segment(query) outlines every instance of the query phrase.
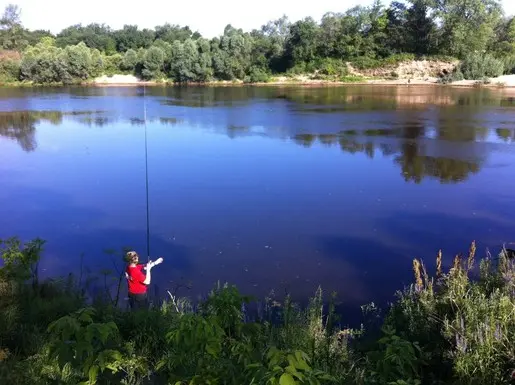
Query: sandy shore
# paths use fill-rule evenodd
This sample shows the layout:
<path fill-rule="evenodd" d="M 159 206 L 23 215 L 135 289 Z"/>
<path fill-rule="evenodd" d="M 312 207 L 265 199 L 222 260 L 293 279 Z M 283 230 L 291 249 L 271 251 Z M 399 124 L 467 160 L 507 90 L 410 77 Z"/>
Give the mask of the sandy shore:
<path fill-rule="evenodd" d="M 349 84 L 362 85 L 368 84 L 375 85 L 440 85 L 437 78 L 413 79 L 398 79 L 394 80 L 384 79 L 368 79 L 357 82 L 336 82 L 332 81 L 311 79 L 306 76 L 300 76 L 296 78 L 291 78 L 283 76 L 274 78 L 272 81 L 265 83 L 255 83 L 254 85 L 337 85 Z M 102 86 L 127 86 L 150 85 L 166 85 L 171 83 L 164 81 L 144 81 L 139 79 L 133 75 L 119 75 L 110 76 L 104 75 L 93 80 L 89 85 Z M 505 75 L 495 78 L 490 78 L 490 84 L 480 84 L 485 87 L 515 87 L 515 75 Z M 470 87 L 477 86 L 478 82 L 474 80 L 462 80 L 445 85 L 447 86 Z M 237 85 L 244 83 L 240 81 L 216 81 L 205 83 L 207 85 Z"/>

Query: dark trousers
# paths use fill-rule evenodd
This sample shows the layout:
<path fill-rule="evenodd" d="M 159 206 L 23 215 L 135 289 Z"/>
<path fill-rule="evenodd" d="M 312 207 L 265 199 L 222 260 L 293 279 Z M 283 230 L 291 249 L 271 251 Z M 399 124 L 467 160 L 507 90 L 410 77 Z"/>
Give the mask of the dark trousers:
<path fill-rule="evenodd" d="M 148 302 L 147 293 L 136 294 L 130 293 L 128 295 L 129 299 L 129 303 L 132 310 L 144 309 L 148 308 Z"/>

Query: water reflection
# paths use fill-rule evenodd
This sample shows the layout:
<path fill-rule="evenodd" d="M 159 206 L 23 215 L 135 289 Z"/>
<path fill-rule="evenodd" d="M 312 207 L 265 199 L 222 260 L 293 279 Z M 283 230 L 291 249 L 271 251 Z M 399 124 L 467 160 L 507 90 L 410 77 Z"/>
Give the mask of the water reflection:
<path fill-rule="evenodd" d="M 451 125 L 449 117 L 440 116 L 431 135 L 424 121 L 407 121 L 403 125 L 391 123 L 390 128 L 358 129 L 349 129 L 334 133 L 301 133 L 288 137 L 296 144 L 309 148 L 318 143 L 325 147 L 339 146 L 342 152 L 351 154 L 362 153 L 372 160 L 379 153 L 386 157 L 394 155 L 393 161 L 398 166 L 405 181 L 419 183 L 426 177 L 438 179 L 441 183 L 455 183 L 460 182 L 479 172 L 485 159 L 474 153 L 474 147 L 468 147 L 464 152 L 467 159 L 460 159 L 460 152 L 456 152 L 452 149 L 441 155 L 426 154 L 428 147 L 436 148 L 433 152 L 439 153 L 445 142 L 474 143 L 486 140 L 490 131 L 494 132 L 498 140 L 504 143 L 515 142 L 515 130 L 508 128 L 498 128 L 491 130 L 484 126 L 472 127 L 465 122 L 453 120 Z M 38 123 L 47 122 L 56 126 L 64 123 L 66 119 L 88 126 L 103 127 L 127 119 L 131 125 L 140 126 L 147 124 L 158 123 L 162 125 L 176 125 L 184 122 L 183 119 L 171 117 L 155 117 L 145 120 L 139 117 L 123 119 L 110 116 L 104 111 L 75 111 L 71 112 L 51 111 L 16 111 L 12 112 L 0 112 L 0 135 L 17 141 L 23 150 L 27 152 L 34 151 L 37 147 L 35 135 Z M 252 127 L 232 124 L 226 127 L 225 135 L 232 138 L 253 133 Z M 429 147 L 428 140 L 432 142 Z"/>
<path fill-rule="evenodd" d="M 499 128 L 498 127 L 495 131 L 497 135 L 497 137 L 505 142 L 514 142 L 515 140 L 515 129 Z"/>
<path fill-rule="evenodd" d="M 62 122 L 62 113 L 54 111 L 40 111 L 36 112 L 32 111 L 21 111 L 17 112 L 0 112 L 0 136 L 6 137 L 10 139 L 16 140 L 23 150 L 27 152 L 34 151 L 37 147 L 37 143 L 35 138 L 36 126 L 39 122 L 44 121 L 57 125 Z"/>
<path fill-rule="evenodd" d="M 81 251 L 87 252 L 93 265 L 104 267 L 100 249 L 124 246 L 144 250 L 146 229 L 144 128 L 148 128 L 152 252 L 173 256 L 173 262 L 162 270 L 162 282 L 184 276 L 203 294 L 216 279 L 232 281 L 249 293 L 276 287 L 284 280 L 296 291 L 311 295 L 312 286 L 321 283 L 329 291 L 334 289 L 359 302 L 375 299 L 377 292 L 390 293 L 410 278 L 410 259 L 443 247 L 451 262 L 456 250 L 473 239 L 495 247 L 509 238 L 513 228 L 510 168 L 514 162 L 514 100 L 507 91 L 460 90 L 447 88 L 371 87 L 294 88 L 278 87 L 177 88 L 147 87 L 144 101 L 142 88 L 120 88 L 0 90 L 0 123 L 0 135 L 15 143 L 6 147 L 0 137 L 0 154 L 6 158 L 0 173 L 0 200 L 11 203 L 0 218 L 0 230 L 27 238 L 36 235 L 49 240 L 51 274 L 72 270 Z M 25 157 L 21 150 L 35 151 L 39 140 L 38 152 Z"/>
<path fill-rule="evenodd" d="M 341 151 L 352 154 L 362 153 L 372 160 L 378 151 L 385 157 L 395 155 L 393 160 L 401 169 L 401 174 L 405 181 L 419 183 L 426 177 L 434 178 L 443 183 L 455 183 L 463 181 L 480 171 L 483 161 L 479 159 L 475 161 L 445 157 L 437 157 L 424 154 L 416 139 L 422 138 L 424 131 L 422 127 L 410 126 L 404 132 L 404 140 L 397 149 L 385 143 L 376 144 L 368 140 L 359 140 L 357 136 L 344 132 L 339 135 L 323 135 L 303 134 L 297 135 L 292 138 L 295 143 L 308 148 L 318 141 L 323 145 L 328 146 L 339 144 Z M 387 138 L 391 133 L 386 133 Z"/>
<path fill-rule="evenodd" d="M 466 180 L 471 174 L 475 174 L 479 172 L 481 166 L 479 162 L 470 162 L 458 159 L 442 158 L 438 158 L 427 156 L 420 156 L 418 146 L 414 143 L 404 143 L 402 147 L 402 151 L 400 155 L 396 156 L 394 161 L 401 167 L 402 173 L 405 181 L 410 182 L 421 183 L 425 176 L 437 179 L 442 183 L 456 183 Z"/>

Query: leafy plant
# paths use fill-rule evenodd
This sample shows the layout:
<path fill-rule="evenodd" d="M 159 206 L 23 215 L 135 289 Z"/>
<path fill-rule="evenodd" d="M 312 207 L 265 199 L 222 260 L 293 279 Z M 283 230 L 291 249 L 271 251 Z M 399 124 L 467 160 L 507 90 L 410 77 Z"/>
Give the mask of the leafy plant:
<path fill-rule="evenodd" d="M 502 61 L 495 58 L 491 55 L 487 54 L 484 55 L 475 53 L 467 56 L 461 63 L 461 71 L 465 79 L 480 80 L 486 77 L 497 77 L 502 75 L 504 71 L 504 65 Z"/>
<path fill-rule="evenodd" d="M 0 240 L 0 253 L 1 257 L 4 262 L 4 266 L 0 270 L 0 274 L 2 278 L 12 280 L 19 282 L 23 282 L 30 279 L 34 285 L 37 284 L 38 274 L 38 266 L 39 260 L 45 241 L 38 238 L 29 242 L 22 247 L 21 241 L 16 237 L 12 237 L 5 240 Z"/>
<path fill-rule="evenodd" d="M 83 384 L 96 384 L 99 371 L 103 372 L 106 368 L 116 373 L 123 355 L 117 350 L 113 348 L 117 346 L 118 334 L 118 328 L 114 322 L 100 323 L 94 322 L 95 308 L 84 308 L 68 316 L 62 317 L 49 325 L 48 330 L 50 334 L 49 349 L 49 356 L 58 360 L 60 368 L 64 369 L 69 365 L 80 369 L 84 376 L 89 380 Z"/>
<path fill-rule="evenodd" d="M 252 379 L 250 384 L 262 384 L 266 383 L 272 385 L 287 385 L 304 384 L 317 385 L 325 383 L 333 382 L 334 378 L 320 370 L 314 370 L 309 364 L 309 356 L 305 353 L 299 350 L 291 351 L 283 351 L 271 346 L 266 354 L 264 363 L 257 363 L 248 365 L 247 368 L 252 374 Z"/>

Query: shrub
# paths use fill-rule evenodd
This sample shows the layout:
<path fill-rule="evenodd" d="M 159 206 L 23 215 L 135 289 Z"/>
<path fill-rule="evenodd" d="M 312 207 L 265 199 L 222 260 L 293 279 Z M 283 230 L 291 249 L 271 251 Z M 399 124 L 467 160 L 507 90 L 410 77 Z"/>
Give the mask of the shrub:
<path fill-rule="evenodd" d="M 138 55 L 136 51 L 132 49 L 128 49 L 130 50 L 126 51 L 120 64 L 120 68 L 123 70 L 127 70 L 132 71 L 135 69 L 139 62 L 139 60 Z"/>
<path fill-rule="evenodd" d="M 502 75 L 504 70 L 504 65 L 502 61 L 495 58 L 491 55 L 487 54 L 483 55 L 478 53 L 474 53 L 467 56 L 462 62 L 460 67 L 465 79 L 476 80 L 480 80 L 486 77 L 497 77 Z"/>
<path fill-rule="evenodd" d="M 102 59 L 103 65 L 103 72 L 107 75 L 113 75 L 119 73 L 121 64 L 123 59 L 122 55 L 118 54 L 113 54 L 115 55 L 104 55 Z"/>
<path fill-rule="evenodd" d="M 480 261 L 477 267 L 475 258 L 476 247 L 473 241 L 466 257 L 456 256 L 452 267 L 446 274 L 442 269 L 442 253 L 438 252 L 435 277 L 431 277 L 421 261 L 414 259 L 413 266 L 416 282 L 399 295 L 399 300 L 393 307 L 386 324 L 401 332 L 403 338 L 418 342 L 428 361 L 425 371 L 427 379 L 438 377 L 442 380 L 450 381 L 454 376 L 460 383 L 501 385 L 508 383 L 515 365 L 515 262 L 507 258 L 507 253 L 503 252 L 495 259 L 488 256 Z M 472 275 L 480 275 L 477 281 L 472 280 Z"/>
<path fill-rule="evenodd" d="M 506 56 L 502 58 L 503 63 L 504 67 L 504 74 L 515 74 L 515 55 L 509 55 L 511 56 Z"/>
<path fill-rule="evenodd" d="M 431 275 L 421 260 L 413 259 L 414 283 L 400 292 L 383 321 L 373 303 L 364 310 L 372 310 L 360 330 L 342 328 L 335 310 L 335 294 L 326 301 L 320 287 L 305 308 L 293 303 L 288 295 L 280 302 L 269 296 L 255 315 L 246 311 L 251 298 L 241 295 L 235 286 L 217 285 L 210 294 L 195 307 L 179 306 L 180 301 L 170 294 L 172 302 L 141 311 L 126 312 L 109 302 L 94 300 L 87 304 L 78 285 L 71 278 L 63 282 L 50 281 L 40 282 L 37 276 L 37 267 L 43 243 L 37 240 L 24 244 L 13 238 L 2 242 L 0 257 L 4 263 L 0 271 L 0 382 L 21 384 L 72 383 L 106 384 L 115 383 L 138 385 L 145 383 L 199 384 L 317 384 L 353 384 L 401 385 L 440 384 L 509 384 L 515 367 L 515 262 L 505 249 L 496 259 L 489 256 L 476 263 L 476 244 L 472 243 L 466 256 L 457 255 L 450 269 L 442 269 L 442 252 L 437 253 L 435 274 Z"/>
<path fill-rule="evenodd" d="M 328 59 L 323 59 L 316 63 L 316 67 L 320 74 L 324 75 L 333 76 L 345 76 L 348 74 L 348 70 L 347 66 L 345 62 L 341 60 L 330 58 L 326 58 Z"/>
<path fill-rule="evenodd" d="M 464 76 L 459 66 L 453 70 L 453 72 L 447 74 L 438 79 L 439 84 L 440 83 L 445 84 L 451 83 L 455 81 L 459 81 L 464 80 Z"/>
<path fill-rule="evenodd" d="M 256 67 L 252 67 L 249 74 L 244 78 L 244 83 L 260 83 L 267 82 L 271 79 L 269 75 L 264 69 Z"/>
<path fill-rule="evenodd" d="M 0 82 L 13 82 L 19 80 L 20 74 L 21 61 L 13 59 L 8 58 L 4 59 L 0 59 Z"/>

